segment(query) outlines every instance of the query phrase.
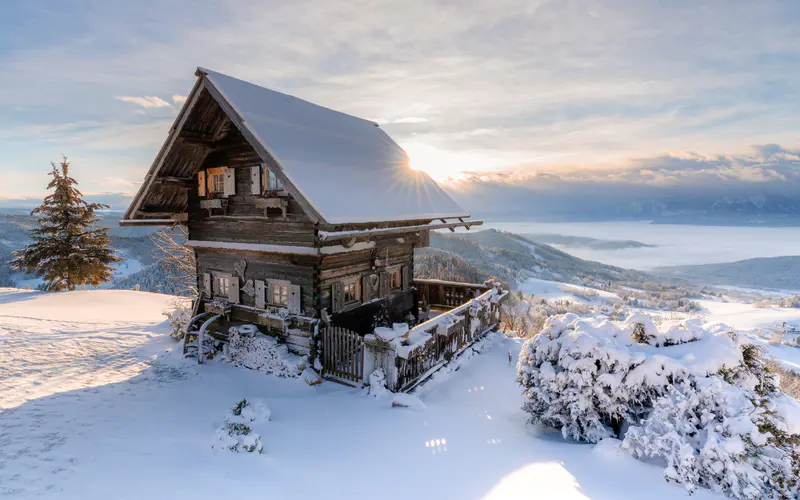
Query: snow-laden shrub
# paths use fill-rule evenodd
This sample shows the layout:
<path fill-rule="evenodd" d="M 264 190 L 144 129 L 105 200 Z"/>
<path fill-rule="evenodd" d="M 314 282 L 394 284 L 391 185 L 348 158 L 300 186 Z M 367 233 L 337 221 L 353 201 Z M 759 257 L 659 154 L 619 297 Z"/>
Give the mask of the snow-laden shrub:
<path fill-rule="evenodd" d="M 187 324 L 191 318 L 191 308 L 187 305 L 185 301 L 175 301 L 173 310 L 162 313 L 167 317 L 167 319 L 169 326 L 170 335 L 174 340 L 179 341 L 183 338 L 186 331 Z"/>
<path fill-rule="evenodd" d="M 684 484 L 691 492 L 698 484 L 741 498 L 797 498 L 799 464 L 797 426 L 783 419 L 790 411 L 778 390 L 778 378 L 767 368 L 759 348 L 730 333 L 725 325 L 694 320 L 666 321 L 658 325 L 639 312 L 622 321 L 580 319 L 573 315 L 549 318 L 540 334 L 523 345 L 517 369 L 527 400 L 523 408 L 531 414 L 531 422 L 559 428 L 565 437 L 592 442 L 611 436 L 624 434 L 623 447 L 637 456 L 665 461 L 665 478 Z"/>
<path fill-rule="evenodd" d="M 386 386 L 386 374 L 382 368 L 378 368 L 371 373 L 369 377 L 369 381 L 368 394 L 380 401 L 385 401 L 390 402 L 390 407 L 417 408 L 425 408 L 426 406 L 418 397 L 411 394 L 403 393 L 392 393 Z"/>
<path fill-rule="evenodd" d="M 633 426 L 627 431 L 622 446 L 638 457 L 656 458 L 666 461 L 665 479 L 683 484 L 692 493 L 698 484 L 742 499 L 774 498 L 797 498 L 798 475 L 797 442 L 792 443 L 786 431 L 786 425 L 774 416 L 774 404 L 751 390 L 729 384 L 721 376 L 693 377 L 671 387 L 666 395 L 654 402 L 654 407 L 641 425 Z M 792 452 L 795 456 L 793 466 Z"/>
<path fill-rule="evenodd" d="M 726 365 L 736 367 L 743 359 L 735 340 L 725 334 L 724 326 L 702 325 L 698 320 L 688 320 L 682 323 L 665 321 L 659 328 L 644 314 L 636 313 L 622 322 L 597 319 L 581 319 L 572 314 L 548 318 L 541 333 L 523 344 L 517 366 L 519 383 L 525 388 L 526 402 L 523 409 L 532 415 L 529 421 L 560 429 L 564 437 L 592 442 L 619 434 L 626 423 L 635 422 L 646 415 L 654 400 L 666 394 L 668 386 L 692 373 L 711 374 Z M 633 339 L 635 333 L 641 336 L 648 343 L 641 343 Z"/>
<path fill-rule="evenodd" d="M 211 448 L 236 452 L 263 453 L 263 442 L 261 436 L 255 431 L 261 425 L 269 421 L 270 411 L 264 403 L 258 400 L 250 401 L 243 399 L 234 406 L 226 415 L 223 423 L 217 430 Z"/>
<path fill-rule="evenodd" d="M 302 362 L 302 359 L 289 353 L 286 346 L 278 343 L 276 339 L 259 333 L 253 325 L 244 325 L 239 327 L 230 327 L 229 332 L 229 339 L 227 359 L 235 365 L 248 368 L 283 377 L 294 378 L 300 376 L 301 372 L 298 365 Z"/>
<path fill-rule="evenodd" d="M 391 393 L 386 386 L 386 374 L 382 368 L 378 368 L 371 373 L 369 377 L 369 395 L 379 399 L 389 396 Z"/>

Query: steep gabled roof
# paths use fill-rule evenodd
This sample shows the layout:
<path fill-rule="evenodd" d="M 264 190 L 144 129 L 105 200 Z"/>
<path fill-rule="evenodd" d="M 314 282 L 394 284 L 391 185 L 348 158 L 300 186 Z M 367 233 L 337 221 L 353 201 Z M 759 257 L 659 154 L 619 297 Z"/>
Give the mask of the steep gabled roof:
<path fill-rule="evenodd" d="M 407 155 L 389 136 L 374 123 L 212 71 L 198 68 L 199 81 L 192 94 L 206 88 L 235 125 L 266 163 L 273 159 L 277 165 L 276 174 L 284 180 L 290 191 L 307 210 L 312 218 L 322 223 L 335 224 L 434 219 L 469 216 L 426 173 L 410 169 Z M 125 218 L 130 219 L 143 218 L 137 211 L 152 185 L 149 181 L 158 174 L 158 160 L 166 155 L 172 145 L 169 137 Z M 195 99 L 190 95 L 170 135 L 179 133 L 182 126 L 181 116 L 187 114 Z"/>

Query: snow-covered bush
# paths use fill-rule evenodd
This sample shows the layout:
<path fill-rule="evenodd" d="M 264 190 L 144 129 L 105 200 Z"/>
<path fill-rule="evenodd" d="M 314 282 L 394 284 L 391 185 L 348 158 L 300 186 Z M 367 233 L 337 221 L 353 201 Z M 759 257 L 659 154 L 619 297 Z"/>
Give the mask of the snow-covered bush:
<path fill-rule="evenodd" d="M 592 306 L 566 301 L 551 301 L 547 299 L 530 295 L 525 295 L 520 292 L 516 292 L 508 295 L 500 310 L 501 315 L 500 320 L 502 331 L 512 331 L 516 336 L 531 337 L 540 331 L 549 316 L 569 313 L 580 314 L 600 313 L 606 306 L 602 305 Z"/>
<path fill-rule="evenodd" d="M 387 389 L 386 384 L 386 374 L 382 368 L 378 368 L 370 374 L 369 379 L 368 394 L 380 401 L 384 401 L 389 402 L 391 407 L 416 408 L 425 408 L 426 406 L 417 396 L 405 393 L 394 393 Z"/>
<path fill-rule="evenodd" d="M 731 334 L 725 325 L 694 320 L 666 321 L 658 325 L 643 313 L 634 313 L 624 321 L 610 321 L 603 319 L 581 319 L 573 314 L 549 318 L 540 334 L 524 343 L 517 365 L 519 381 L 524 388 L 527 400 L 523 407 L 531 416 L 530 421 L 561 429 L 564 437 L 593 442 L 612 436 L 625 436 L 623 446 L 637 456 L 655 458 L 666 462 L 665 476 L 670 480 L 682 483 L 689 489 L 702 485 L 742 498 L 794 498 L 799 465 L 797 433 L 778 417 L 777 378 L 767 369 L 758 348 Z"/>
<path fill-rule="evenodd" d="M 698 484 L 743 499 L 772 498 L 797 498 L 798 475 L 797 444 L 789 442 L 785 424 L 774 417 L 770 402 L 754 395 L 753 391 L 729 384 L 720 376 L 694 377 L 673 386 L 665 396 L 655 401 L 653 410 L 640 425 L 633 426 L 627 431 L 622 446 L 636 456 L 661 459 L 666 462 L 665 479 L 683 484 L 692 493 Z M 791 454 L 795 454 L 794 467 Z"/>
<path fill-rule="evenodd" d="M 290 354 L 286 346 L 278 343 L 277 339 L 262 334 L 252 325 L 244 325 L 237 327 L 230 327 L 229 332 L 229 340 L 227 357 L 234 365 L 248 368 L 279 376 L 292 378 L 300 376 L 301 372 L 299 366 L 303 361 L 300 357 Z"/>
<path fill-rule="evenodd" d="M 164 312 L 169 325 L 170 335 L 174 340 L 179 341 L 184 337 L 186 331 L 186 327 L 191 317 L 191 308 L 187 305 L 186 301 L 181 300 L 177 300 L 173 303 L 174 309 L 170 311 Z"/>
<path fill-rule="evenodd" d="M 262 453 L 263 449 L 262 437 L 253 429 L 269 421 L 270 411 L 264 403 L 258 400 L 250 401 L 243 399 L 234 406 L 226 415 L 223 423 L 217 430 L 211 448 L 237 452 Z"/>
<path fill-rule="evenodd" d="M 590 299 L 599 296 L 599 292 L 593 288 L 582 286 L 575 286 L 567 284 L 562 287 L 562 290 L 566 293 L 579 297 L 586 299 Z"/>
<path fill-rule="evenodd" d="M 573 314 L 549 317 L 541 333 L 523 344 L 517 366 L 519 381 L 524 388 L 527 399 L 524 408 L 531 416 L 531 421 L 560 429 L 565 437 L 592 442 L 619 434 L 624 424 L 636 421 L 645 415 L 655 399 L 665 394 L 669 385 L 695 371 L 705 374 L 716 372 L 724 365 L 735 366 L 741 362 L 741 353 L 733 339 L 724 333 L 725 329 L 717 326 L 703 328 L 696 319 L 683 322 L 666 322 L 659 328 L 645 315 L 637 312 L 622 322 L 594 319 L 581 319 Z M 648 343 L 636 342 L 633 337 L 641 329 Z M 691 348 L 686 347 L 686 342 L 693 342 Z"/>
<path fill-rule="evenodd" d="M 780 379 L 779 385 L 781 390 L 790 396 L 800 401 L 800 374 L 792 370 L 786 368 L 779 363 L 771 360 L 769 367 L 771 371 L 779 375 Z"/>

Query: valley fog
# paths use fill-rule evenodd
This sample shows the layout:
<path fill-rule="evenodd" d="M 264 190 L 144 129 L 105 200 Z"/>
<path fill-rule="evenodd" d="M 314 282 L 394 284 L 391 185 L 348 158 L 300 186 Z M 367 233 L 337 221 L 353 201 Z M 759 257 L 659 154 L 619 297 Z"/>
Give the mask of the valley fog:
<path fill-rule="evenodd" d="M 667 266 L 724 263 L 760 257 L 771 257 L 800 255 L 800 227 L 765 227 L 650 224 L 647 220 L 630 222 L 563 222 L 553 223 L 531 222 L 487 222 L 484 227 L 507 231 L 526 236 L 536 241 L 546 242 L 575 256 L 625 268 L 647 270 L 662 266 Z M 540 235 L 559 235 L 601 240 L 597 242 L 587 242 L 578 238 L 573 242 L 548 241 Z M 620 245 L 616 248 L 606 248 L 608 241 L 623 241 L 630 245 Z"/>

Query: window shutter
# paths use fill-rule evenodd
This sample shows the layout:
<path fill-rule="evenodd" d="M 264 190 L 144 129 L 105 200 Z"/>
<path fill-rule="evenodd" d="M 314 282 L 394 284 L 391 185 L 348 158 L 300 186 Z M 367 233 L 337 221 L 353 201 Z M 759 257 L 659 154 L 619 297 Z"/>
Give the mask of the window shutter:
<path fill-rule="evenodd" d="M 261 280 L 255 280 L 255 303 L 257 308 L 264 309 L 266 306 L 265 297 L 266 289 L 265 282 Z"/>
<path fill-rule="evenodd" d="M 261 182 L 262 175 L 261 174 L 261 166 L 250 167 L 251 189 L 251 194 L 256 195 L 260 195 L 262 191 Z"/>
<path fill-rule="evenodd" d="M 370 275 L 366 275 L 361 277 L 361 294 L 362 302 L 366 303 L 372 300 L 373 296 L 373 291 L 370 285 Z"/>
<path fill-rule="evenodd" d="M 380 273 L 380 297 L 386 297 L 389 295 L 390 277 L 389 273 L 385 271 Z"/>
<path fill-rule="evenodd" d="M 198 172 L 198 196 L 206 196 L 207 191 L 206 178 L 206 171 L 202 170 Z"/>
<path fill-rule="evenodd" d="M 401 279 L 402 289 L 405 290 L 409 289 L 410 285 L 410 270 L 409 266 L 403 266 L 401 269 Z"/>
<path fill-rule="evenodd" d="M 231 277 L 230 279 L 229 298 L 229 302 L 236 304 L 240 303 L 239 302 L 239 295 L 240 291 L 239 286 L 239 277 Z"/>
<path fill-rule="evenodd" d="M 288 309 L 291 314 L 301 314 L 301 291 L 300 286 L 296 285 L 288 285 Z"/>
<path fill-rule="evenodd" d="M 344 298 L 344 294 L 343 285 L 340 281 L 332 285 L 331 297 L 332 311 L 334 313 L 339 313 L 343 308 Z"/>
<path fill-rule="evenodd" d="M 202 273 L 201 293 L 210 299 L 212 296 L 211 275 L 207 273 Z"/>
<path fill-rule="evenodd" d="M 235 169 L 228 167 L 224 167 L 224 196 L 230 196 L 235 195 L 236 189 L 235 182 L 236 184 L 235 173 Z"/>

